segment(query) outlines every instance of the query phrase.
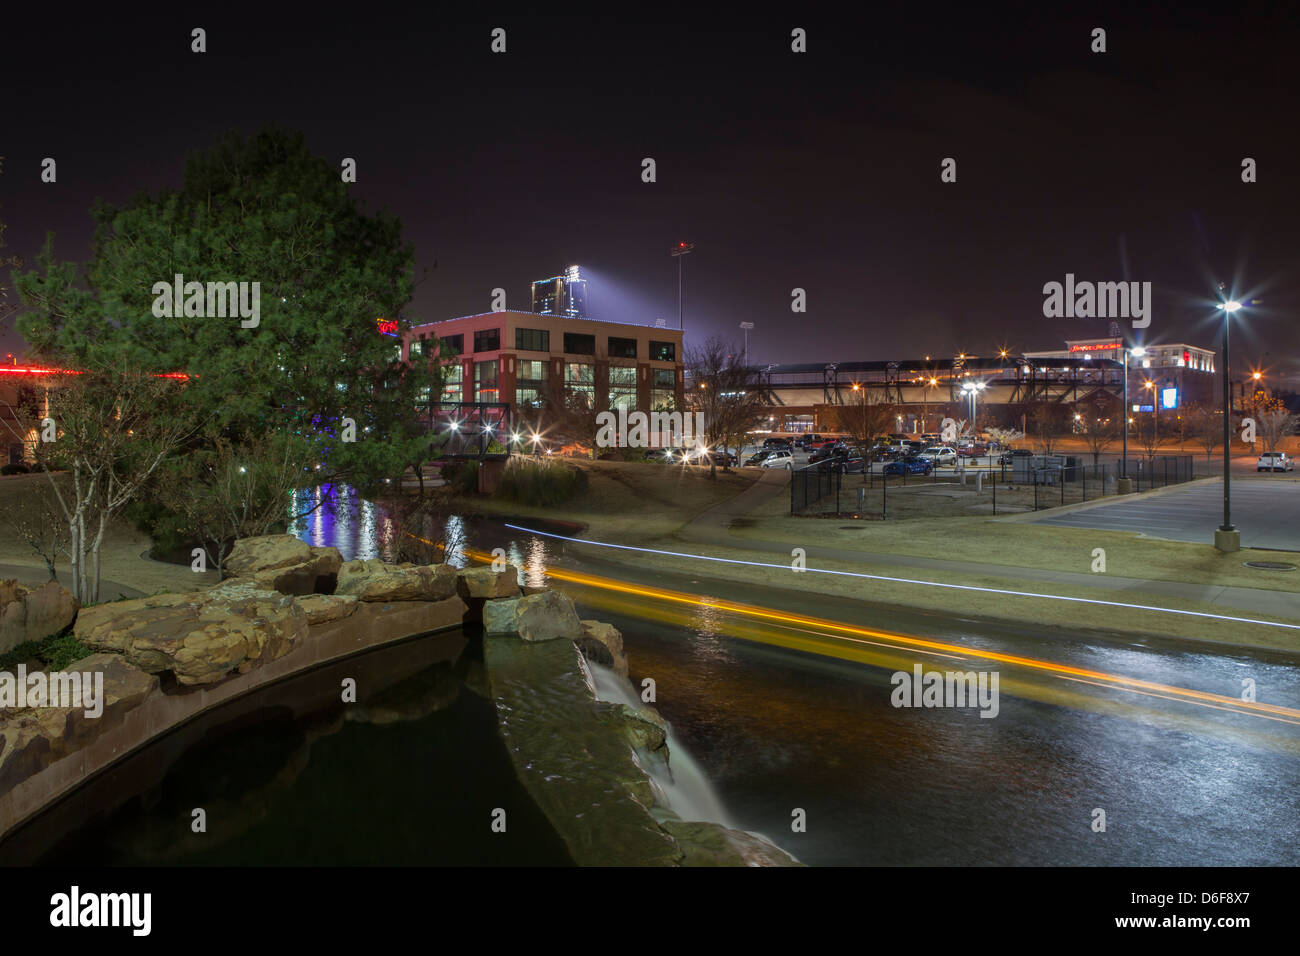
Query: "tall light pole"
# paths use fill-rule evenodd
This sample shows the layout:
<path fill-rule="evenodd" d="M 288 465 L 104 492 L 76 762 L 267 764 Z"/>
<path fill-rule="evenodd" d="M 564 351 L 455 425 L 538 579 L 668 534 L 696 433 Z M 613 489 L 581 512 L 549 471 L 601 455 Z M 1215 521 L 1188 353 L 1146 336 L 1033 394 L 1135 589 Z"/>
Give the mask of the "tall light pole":
<path fill-rule="evenodd" d="M 683 316 L 683 267 L 682 258 L 693 250 L 695 244 L 683 241 L 678 243 L 671 251 L 671 255 L 678 259 L 679 267 L 679 327 L 684 333 Z"/>
<path fill-rule="evenodd" d="M 1130 348 L 1124 345 L 1121 349 L 1123 364 L 1122 438 L 1122 456 L 1120 481 L 1128 482 L 1127 469 L 1127 450 L 1130 415 L 1130 408 L 1128 382 L 1129 355 L 1140 357 L 1145 355 L 1145 348 L 1141 346 Z"/>
<path fill-rule="evenodd" d="M 1153 416 L 1153 450 L 1158 444 L 1158 425 L 1159 389 L 1155 382 L 1149 379 L 1144 382 L 1143 389 L 1150 389 L 1152 393 Z"/>
<path fill-rule="evenodd" d="M 744 332 L 744 354 L 743 362 L 747 367 L 747 339 L 748 331 L 754 328 L 754 322 L 742 322 L 738 325 Z"/>
<path fill-rule="evenodd" d="M 1240 533 L 1231 525 L 1230 504 L 1230 451 L 1231 431 L 1230 412 L 1231 408 L 1229 370 L 1230 316 L 1242 308 L 1241 303 L 1234 300 L 1224 300 L 1218 307 L 1223 310 L 1223 522 L 1215 534 L 1215 543 L 1218 550 L 1227 552 L 1240 550 Z M 1221 283 L 1220 292 L 1224 291 Z"/>

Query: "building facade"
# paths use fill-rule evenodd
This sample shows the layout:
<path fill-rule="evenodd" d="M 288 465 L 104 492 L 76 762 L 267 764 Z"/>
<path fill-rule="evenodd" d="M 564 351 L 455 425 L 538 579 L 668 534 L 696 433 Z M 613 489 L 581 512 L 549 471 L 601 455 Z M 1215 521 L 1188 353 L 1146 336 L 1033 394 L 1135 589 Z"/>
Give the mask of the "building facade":
<path fill-rule="evenodd" d="M 439 400 L 447 402 L 500 402 L 509 404 L 513 413 L 523 415 L 548 403 L 559 406 L 567 391 L 588 395 L 595 409 L 682 410 L 683 403 L 682 331 L 554 314 L 499 311 L 450 319 L 413 327 L 402 335 L 403 358 L 409 361 L 431 352 L 437 342 L 456 354 L 452 373 Z"/>
<path fill-rule="evenodd" d="M 547 279 L 535 281 L 532 285 L 532 313 L 537 314 L 565 316 L 571 318 L 589 318 L 587 299 L 587 280 L 581 276 L 579 267 L 575 265 L 567 268 L 564 274 Z"/>

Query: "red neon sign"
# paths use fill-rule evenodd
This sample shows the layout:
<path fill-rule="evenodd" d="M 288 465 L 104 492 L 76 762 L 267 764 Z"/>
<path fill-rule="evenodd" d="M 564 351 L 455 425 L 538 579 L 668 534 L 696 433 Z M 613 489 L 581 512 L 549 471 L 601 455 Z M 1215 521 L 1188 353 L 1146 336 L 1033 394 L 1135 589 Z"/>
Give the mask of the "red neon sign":
<path fill-rule="evenodd" d="M 1109 351 L 1121 348 L 1121 342 L 1110 342 L 1108 343 L 1092 343 L 1072 344 L 1068 347 L 1070 352 L 1080 352 Z"/>
<path fill-rule="evenodd" d="M 387 320 L 382 318 L 377 320 L 378 331 L 382 334 L 389 335 L 397 335 L 398 331 L 398 320 Z"/>

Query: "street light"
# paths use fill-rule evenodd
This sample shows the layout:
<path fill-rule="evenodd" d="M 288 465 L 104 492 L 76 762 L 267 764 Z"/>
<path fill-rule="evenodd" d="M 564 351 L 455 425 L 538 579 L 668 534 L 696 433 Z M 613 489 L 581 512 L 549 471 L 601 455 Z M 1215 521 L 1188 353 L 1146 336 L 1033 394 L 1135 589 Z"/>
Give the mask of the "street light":
<path fill-rule="evenodd" d="M 1158 415 L 1159 401 L 1158 399 L 1159 391 L 1155 384 L 1152 380 L 1148 379 L 1143 384 L 1143 389 L 1150 389 L 1152 393 L 1153 416 L 1153 450 L 1158 444 Z"/>
<path fill-rule="evenodd" d="M 682 304 L 683 300 L 683 267 L 682 258 L 693 250 L 695 244 L 683 241 L 678 243 L 670 252 L 673 257 L 678 258 L 679 266 L 679 329 L 684 331 L 683 318 L 683 308 Z"/>
<path fill-rule="evenodd" d="M 1121 348 L 1123 363 L 1123 417 L 1122 456 L 1120 480 L 1127 481 L 1127 442 L 1129 427 L 1131 422 L 1128 383 L 1129 356 L 1143 357 L 1146 351 L 1141 345 L 1130 348 Z"/>
<path fill-rule="evenodd" d="M 968 397 L 971 413 L 971 431 L 974 435 L 976 431 L 976 417 L 977 411 L 976 398 L 978 394 L 986 388 L 987 382 L 983 381 L 971 381 L 962 384 L 961 389 Z"/>
<path fill-rule="evenodd" d="M 1230 506 L 1230 392 L 1229 369 L 1230 316 L 1242 308 L 1241 303 L 1235 300 L 1226 299 L 1217 306 L 1223 311 L 1223 465 L 1223 523 L 1216 532 L 1216 549 L 1223 551 L 1237 551 L 1240 546 L 1240 533 L 1231 525 Z M 1219 287 L 1221 294 L 1225 288 L 1221 282 Z"/>

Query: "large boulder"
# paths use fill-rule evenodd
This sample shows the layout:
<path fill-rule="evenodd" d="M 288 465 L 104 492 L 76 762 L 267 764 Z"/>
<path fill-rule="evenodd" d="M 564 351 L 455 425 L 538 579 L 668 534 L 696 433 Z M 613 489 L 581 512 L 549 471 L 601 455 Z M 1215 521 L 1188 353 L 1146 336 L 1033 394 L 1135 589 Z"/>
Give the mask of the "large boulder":
<path fill-rule="evenodd" d="M 608 623 L 592 620 L 581 620 L 582 635 L 575 641 L 587 660 L 609 667 L 622 677 L 627 677 L 629 672 L 628 661 L 624 649 L 621 632 Z"/>
<path fill-rule="evenodd" d="M 496 571 L 489 567 L 480 567 L 461 570 L 458 574 L 457 583 L 459 595 L 466 601 L 473 599 L 497 599 L 519 596 L 520 590 L 517 582 L 518 574 L 516 567 L 509 565 L 502 571 Z"/>
<path fill-rule="evenodd" d="M 228 575 L 248 581 L 259 588 L 293 595 L 328 594 L 333 593 L 343 558 L 337 548 L 311 546 L 290 534 L 262 536 L 237 540 L 223 566 Z"/>
<path fill-rule="evenodd" d="M 376 558 L 364 561 L 350 561 L 343 564 L 339 571 L 336 595 L 355 595 L 359 600 L 369 602 L 438 601 L 457 595 L 457 571 L 449 565 L 414 565 L 409 563 L 390 565 Z"/>
<path fill-rule="evenodd" d="M 486 633 L 490 635 L 515 633 L 526 641 L 535 642 L 566 638 L 576 641 L 583 637 L 583 625 L 570 598 L 561 592 L 548 590 L 543 592 L 518 598 L 505 598 L 486 601 L 483 608 L 483 622 Z"/>
<path fill-rule="evenodd" d="M 559 591 L 548 591 L 543 593 L 521 597 L 516 606 L 516 623 L 518 635 L 526 641 L 544 641 L 564 638 L 575 640 L 583 636 L 582 624 L 571 598 Z"/>
<path fill-rule="evenodd" d="M 356 612 L 358 605 L 358 598 L 353 595 L 335 595 L 313 594 L 296 599 L 296 604 L 305 612 L 309 625 L 323 624 L 345 618 Z"/>
<path fill-rule="evenodd" d="M 626 704 L 619 705 L 625 731 L 633 746 L 648 751 L 658 751 L 665 747 L 667 742 L 668 724 L 656 709 L 646 706 L 635 707 Z"/>
<path fill-rule="evenodd" d="M 6 652 L 25 642 L 39 641 L 64 632 L 73 622 L 81 605 L 68 589 L 52 580 L 35 588 L 24 588 L 14 580 L 0 581 L 0 653 Z"/>
<path fill-rule="evenodd" d="M 210 684 L 221 680 L 234 671 L 246 672 L 264 660 L 279 659 L 307 634 L 308 616 L 291 598 L 236 579 L 190 595 L 166 595 L 94 606 L 81 611 L 73 631 L 82 643 L 95 649 L 121 654 L 128 662 L 153 675 L 170 671 L 182 685 Z"/>

